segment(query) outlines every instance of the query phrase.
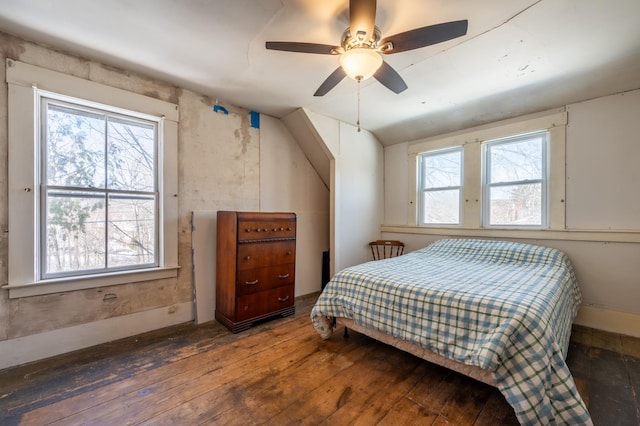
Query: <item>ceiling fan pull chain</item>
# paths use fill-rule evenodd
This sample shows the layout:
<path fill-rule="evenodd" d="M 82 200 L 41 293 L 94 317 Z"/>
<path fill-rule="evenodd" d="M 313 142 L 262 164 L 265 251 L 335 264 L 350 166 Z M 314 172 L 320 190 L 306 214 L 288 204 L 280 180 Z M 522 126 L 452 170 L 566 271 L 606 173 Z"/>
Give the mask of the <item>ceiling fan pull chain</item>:
<path fill-rule="evenodd" d="M 361 132 L 360 121 L 360 90 L 361 78 L 356 78 L 357 84 L 357 132 Z"/>

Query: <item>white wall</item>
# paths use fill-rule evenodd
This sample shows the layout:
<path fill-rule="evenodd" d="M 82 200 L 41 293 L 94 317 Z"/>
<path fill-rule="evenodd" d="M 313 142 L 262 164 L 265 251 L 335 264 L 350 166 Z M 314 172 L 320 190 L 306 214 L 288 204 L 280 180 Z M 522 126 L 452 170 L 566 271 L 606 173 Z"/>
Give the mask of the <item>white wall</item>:
<path fill-rule="evenodd" d="M 567 106 L 569 121 L 567 128 L 567 205 L 566 220 L 567 228 L 574 229 L 631 230 L 640 231 L 640 191 L 637 187 L 640 183 L 640 90 L 600 98 Z"/>
<path fill-rule="evenodd" d="M 407 154 L 408 144 L 407 142 L 391 146 L 384 149 L 384 195 L 385 199 L 384 216 L 384 224 L 391 225 L 405 225 L 407 222 L 407 210 L 409 207 L 409 189 L 407 181 L 407 171 L 409 167 Z M 415 165 L 411 166 L 415 169 Z"/>
<path fill-rule="evenodd" d="M 340 237 L 340 245 L 341 255 L 336 264 L 337 270 L 370 260 L 368 242 L 380 238 L 379 225 L 383 221 L 384 213 L 384 156 L 382 146 L 370 132 L 366 131 L 357 132 L 355 127 L 345 123 L 340 123 L 340 147 L 339 166 L 336 171 L 340 178 L 340 197 L 336 204 L 336 215 L 340 216 L 340 228 L 336 230 Z"/>
<path fill-rule="evenodd" d="M 640 198 L 638 188 L 640 181 L 640 121 L 637 116 L 640 109 L 640 89 L 566 106 L 568 121 L 566 136 L 566 230 L 558 232 L 537 231 L 529 234 L 522 232 L 499 235 L 508 239 L 555 247 L 565 251 L 573 261 L 584 300 L 576 322 L 588 326 L 640 337 Z M 479 231 L 459 229 L 432 231 L 415 228 L 406 222 L 409 205 L 405 197 L 409 190 L 409 173 L 415 173 L 415 165 L 407 163 L 409 143 L 385 148 L 385 224 L 382 228 L 384 237 L 404 240 L 409 250 L 414 250 L 446 235 L 465 236 L 483 236 Z"/>
<path fill-rule="evenodd" d="M 368 254 L 368 241 L 380 238 L 380 228 L 384 214 L 384 154 L 382 146 L 372 133 L 365 130 L 358 132 L 356 127 L 325 116 L 304 110 L 304 115 L 319 137 L 319 143 L 323 143 L 330 156 L 331 216 L 330 230 L 331 274 L 344 268 L 370 260 Z"/>
<path fill-rule="evenodd" d="M 295 296 L 298 296 L 320 291 L 322 274 L 322 252 L 329 249 L 329 191 L 314 168 L 307 159 L 296 141 L 281 121 L 272 117 L 261 115 L 260 132 L 260 211 L 280 211 L 295 212 L 297 216 L 296 270 Z"/>

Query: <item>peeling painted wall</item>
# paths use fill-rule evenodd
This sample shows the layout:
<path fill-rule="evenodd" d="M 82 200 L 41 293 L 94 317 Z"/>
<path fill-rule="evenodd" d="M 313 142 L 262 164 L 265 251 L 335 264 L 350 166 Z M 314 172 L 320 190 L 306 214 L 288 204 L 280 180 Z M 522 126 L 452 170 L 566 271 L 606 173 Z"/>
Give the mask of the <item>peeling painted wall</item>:
<path fill-rule="evenodd" d="M 9 300 L 7 291 L 0 290 L 0 341 L 17 338 L 159 308 L 167 308 L 167 312 L 172 313 L 180 303 L 189 302 L 193 299 L 192 285 L 190 211 L 198 210 L 240 209 L 255 210 L 259 208 L 260 170 L 259 130 L 249 127 L 249 111 L 225 105 L 229 113 L 224 114 L 213 112 L 213 99 L 120 69 L 104 65 L 50 49 L 0 32 L 0 59 L 10 58 L 151 97 L 178 104 L 180 109 L 180 120 L 178 132 L 179 186 L 178 204 L 179 208 L 178 238 L 180 270 L 176 278 Z M 2 83 L 0 87 L 0 285 L 8 282 L 8 218 L 7 183 L 8 179 L 7 138 L 7 87 L 5 83 L 5 69 L 2 65 L 0 72 Z"/>
<path fill-rule="evenodd" d="M 8 136 L 8 120 L 7 122 L 8 110 L 7 100 L 8 94 L 8 87 L 6 83 L 6 70 L 3 65 L 0 69 L 0 103 L 0 284 L 5 284 L 8 280 Z M 4 63 L 5 57 L 13 57 L 23 54 L 25 49 L 20 41 L 10 38 L 0 33 L 0 56 Z M 9 301 L 5 292 L 0 292 L 0 340 L 6 340 L 7 336 L 9 313 Z"/>
<path fill-rule="evenodd" d="M 188 221 L 188 212 L 195 210 L 243 209 L 255 210 L 259 208 L 259 187 L 260 169 L 259 146 L 259 130 L 249 127 L 249 111 L 227 107 L 228 114 L 213 111 L 214 101 L 185 90 L 180 97 L 179 152 L 179 213 L 182 220 Z M 182 232 L 187 232 L 187 221 L 179 227 Z"/>
<path fill-rule="evenodd" d="M 168 306 L 191 299 L 191 291 L 190 286 L 178 283 L 174 278 L 163 280 L 113 286 L 87 290 L 61 293 L 15 299 L 10 301 L 9 323 L 7 339 L 11 339 L 105 319 L 126 315 L 145 310 Z"/>
<path fill-rule="evenodd" d="M 0 292 L 0 338 L 10 339 L 105 319 L 191 300 L 190 278 L 181 271 L 177 279 L 122 285 L 109 288 L 85 290 L 65 293 L 8 300 L 6 291 Z M 58 52 L 0 33 L 2 63 L 7 57 L 115 87 L 173 102 L 179 100 L 180 89 L 156 82 L 113 68 Z M 0 211 L 0 227 L 3 231 L 0 243 L 1 283 L 6 284 L 8 275 L 6 265 L 8 261 L 7 244 L 7 112 L 7 87 L 4 83 L 0 94 L 2 115 L 0 122 L 0 154 L 2 158 L 0 178 L 0 198 L 3 202 Z M 5 81 L 5 70 L 2 66 L 2 81 Z M 105 299 L 104 294 L 114 295 Z"/>

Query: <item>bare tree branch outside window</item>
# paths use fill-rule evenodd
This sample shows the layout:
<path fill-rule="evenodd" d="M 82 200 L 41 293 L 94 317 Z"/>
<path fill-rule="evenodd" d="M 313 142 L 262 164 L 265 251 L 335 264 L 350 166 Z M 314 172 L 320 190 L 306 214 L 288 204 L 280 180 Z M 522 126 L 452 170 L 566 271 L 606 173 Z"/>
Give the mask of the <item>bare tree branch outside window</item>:
<path fill-rule="evenodd" d="M 538 226 L 544 225 L 544 187 L 546 180 L 546 154 L 547 132 L 539 132 L 534 134 L 519 136 L 502 140 L 488 142 L 486 146 L 486 201 L 488 205 L 489 225 Z"/>
<path fill-rule="evenodd" d="M 420 188 L 421 198 L 419 203 L 421 223 L 427 225 L 433 225 L 437 224 L 452 225 L 460 223 L 460 202 L 462 186 L 462 147 L 425 153 L 420 156 Z"/>
<path fill-rule="evenodd" d="M 43 236 L 43 272 L 45 276 L 70 275 L 90 271 L 101 271 L 157 264 L 157 216 L 158 206 L 156 158 L 157 144 L 156 123 L 53 100 L 44 100 L 43 167 L 42 187 L 44 192 L 44 205 L 41 232 Z"/>

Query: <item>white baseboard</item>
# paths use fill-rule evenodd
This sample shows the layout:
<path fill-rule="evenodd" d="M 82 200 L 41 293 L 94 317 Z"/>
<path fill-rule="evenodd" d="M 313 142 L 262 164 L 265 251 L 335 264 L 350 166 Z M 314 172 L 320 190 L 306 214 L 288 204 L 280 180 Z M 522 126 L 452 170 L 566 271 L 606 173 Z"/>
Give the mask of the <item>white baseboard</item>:
<path fill-rule="evenodd" d="M 636 337 L 640 337 L 640 314 L 635 314 L 615 311 L 583 305 L 580 309 L 574 322 L 575 324 L 605 331 L 615 333 Z"/>
<path fill-rule="evenodd" d="M 0 341 L 0 369 L 6 368 L 38 360 L 134 335 L 194 320 L 193 302 L 185 302 L 176 305 L 150 310 L 56 330 L 38 334 Z"/>

